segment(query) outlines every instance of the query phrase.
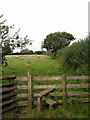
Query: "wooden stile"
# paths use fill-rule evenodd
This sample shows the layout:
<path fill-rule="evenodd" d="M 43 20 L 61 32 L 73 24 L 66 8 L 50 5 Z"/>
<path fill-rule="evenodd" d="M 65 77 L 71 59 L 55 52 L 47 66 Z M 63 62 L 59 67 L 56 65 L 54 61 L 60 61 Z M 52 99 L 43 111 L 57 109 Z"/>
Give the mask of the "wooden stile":
<path fill-rule="evenodd" d="M 56 76 L 51 77 L 47 76 L 34 76 L 32 79 L 32 80 L 37 81 L 48 81 L 55 80 L 55 81 L 57 80 L 62 81 L 62 84 L 56 85 L 35 85 L 34 84 L 33 89 L 47 89 L 39 93 L 37 93 L 33 96 L 36 97 L 37 97 L 37 110 L 40 111 L 41 109 L 42 101 L 44 97 L 45 96 L 48 94 L 44 95 L 44 91 L 47 91 L 49 89 L 53 89 L 58 88 L 63 89 L 63 92 L 61 93 L 49 93 L 51 97 L 52 96 L 61 96 L 64 98 L 61 100 L 54 101 L 51 99 L 47 99 L 45 98 L 46 103 L 49 104 L 49 108 L 51 109 L 56 102 L 61 103 L 67 103 L 71 101 L 66 97 L 69 96 L 78 96 L 82 95 L 83 96 L 90 95 L 90 93 L 86 92 L 76 92 L 78 91 L 71 92 L 67 92 L 67 89 L 70 88 L 88 88 L 90 85 L 90 84 L 84 83 L 86 84 L 81 83 L 77 84 L 68 84 L 67 85 L 66 80 L 80 80 L 89 79 L 90 77 L 88 76 L 58 76 L 54 77 Z M 87 98 L 78 98 L 76 99 L 80 101 L 78 102 L 82 101 L 80 102 L 89 102 Z"/>
<path fill-rule="evenodd" d="M 33 97 L 37 98 L 37 102 L 36 100 L 37 106 L 37 111 L 41 111 L 42 103 L 43 99 L 48 105 L 49 103 L 49 108 L 51 109 L 55 103 L 56 105 L 57 101 L 59 103 L 67 103 L 72 102 L 66 97 L 71 96 L 77 96 L 81 95 L 83 97 L 85 96 L 86 97 L 89 95 L 90 95 L 90 92 L 78 92 L 76 91 L 72 92 L 68 92 L 67 89 L 70 88 L 88 88 L 90 85 L 90 84 L 85 83 L 81 84 L 68 84 L 67 85 L 66 80 L 80 80 L 89 79 L 90 77 L 88 76 L 33 76 L 32 78 L 30 70 L 30 66 L 28 66 L 28 70 L 27 77 L 17 77 L 16 79 L 16 76 L 2 77 L 3 80 L 8 80 L 6 79 L 10 80 L 10 82 L 2 83 L 2 85 L 0 85 L 0 87 L 6 88 L 2 90 L 0 90 L 1 94 L 2 92 L 3 94 L 2 98 L 1 97 L 0 95 L 0 99 L 5 99 L 7 98 L 7 99 L 11 97 L 13 99 L 11 99 L 7 101 L 3 101 L 3 104 L 0 105 L 5 106 L 11 104 L 11 105 L 6 108 L 3 109 L 3 111 L 6 111 L 12 108 L 15 108 L 16 101 L 15 97 L 16 95 L 16 98 L 28 98 L 28 101 L 20 101 L 18 102 L 18 106 L 29 106 L 29 109 L 32 109 L 32 97 Z M 62 85 L 61 83 L 58 85 L 36 85 L 32 86 L 32 80 L 35 81 L 54 81 L 52 80 L 57 81 L 62 81 Z M 47 95 L 54 96 L 54 97 L 57 96 L 62 96 L 63 98 L 64 99 L 60 100 L 55 101 L 50 98 L 51 99 L 46 99 L 47 97 Z M 16 94 L 14 91 L 16 88 L 20 90 L 27 90 L 28 92 L 29 93 L 21 94 Z M 28 85 L 17 85 L 17 88 L 15 85 L 17 81 L 27 81 Z M 90 97 L 88 100 L 88 98 L 77 98 L 77 101 L 82 102 L 90 102 Z M 34 94 L 34 97 L 32 93 L 33 89 L 42 89 L 43 91 L 39 93 Z M 63 89 L 63 92 L 59 93 L 58 92 L 52 93 L 50 92 L 52 92 L 57 88 Z M 1 76 L 0 78 L 1 80 Z M 45 96 L 45 100 L 44 98 Z"/>
<path fill-rule="evenodd" d="M 42 101 L 42 97 L 45 96 L 56 89 L 53 88 L 49 88 L 51 89 L 47 89 L 39 93 L 37 93 L 33 96 L 37 98 L 37 111 L 40 112 L 41 111 Z M 51 104 L 50 107 L 51 109 Z"/>
<path fill-rule="evenodd" d="M 50 89 L 47 89 L 39 93 L 34 94 L 34 97 L 41 97 L 45 96 L 56 89 L 52 88 L 48 88 Z"/>

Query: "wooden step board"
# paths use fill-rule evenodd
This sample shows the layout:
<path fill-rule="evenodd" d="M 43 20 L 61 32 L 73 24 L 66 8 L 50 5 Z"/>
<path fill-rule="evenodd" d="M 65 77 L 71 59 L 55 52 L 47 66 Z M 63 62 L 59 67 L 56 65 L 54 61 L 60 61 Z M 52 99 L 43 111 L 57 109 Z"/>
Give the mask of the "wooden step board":
<path fill-rule="evenodd" d="M 50 88 L 48 89 L 42 91 L 42 92 L 34 94 L 34 97 L 38 98 L 37 99 L 37 111 L 41 111 L 42 100 L 43 96 L 45 96 L 49 94 L 49 93 L 54 91 L 56 89 L 54 88 Z"/>
<path fill-rule="evenodd" d="M 57 102 L 53 100 L 49 99 L 45 100 L 47 104 L 52 105 L 57 104 Z"/>
<path fill-rule="evenodd" d="M 54 88 L 51 88 L 47 89 L 39 93 L 34 94 L 34 97 L 41 97 L 45 96 L 51 92 L 54 91 Z"/>
<path fill-rule="evenodd" d="M 45 101 L 48 105 L 49 103 L 49 108 L 50 110 L 54 107 L 52 106 L 58 103 L 57 102 L 53 100 L 49 99 L 46 99 Z"/>

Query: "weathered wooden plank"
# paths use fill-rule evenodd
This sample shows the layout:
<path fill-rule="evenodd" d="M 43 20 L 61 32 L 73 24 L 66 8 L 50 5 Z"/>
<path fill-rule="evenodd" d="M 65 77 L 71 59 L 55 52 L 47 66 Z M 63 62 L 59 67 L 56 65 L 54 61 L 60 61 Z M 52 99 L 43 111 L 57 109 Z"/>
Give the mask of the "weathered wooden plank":
<path fill-rule="evenodd" d="M 40 97 L 44 96 L 48 94 L 54 90 L 54 88 L 50 88 L 45 90 L 40 92 L 41 93 L 37 93 L 33 96 L 36 97 Z"/>
<path fill-rule="evenodd" d="M 5 112 L 17 107 L 17 105 L 18 104 L 14 103 L 13 104 L 2 109 L 2 112 Z M 0 109 L 0 111 L 1 111 L 1 110 Z"/>
<path fill-rule="evenodd" d="M 4 80 L 11 79 L 9 80 L 14 79 L 17 77 L 14 75 L 12 76 L 4 76 L 0 77 L 0 80 Z"/>
<path fill-rule="evenodd" d="M 80 95 L 85 96 L 86 95 L 90 95 L 90 92 L 80 92 L 77 91 L 73 92 L 67 92 L 67 96 L 76 96 Z M 65 94 L 57 92 L 55 93 L 50 93 L 50 96 L 63 96 Z"/>
<path fill-rule="evenodd" d="M 76 92 L 78 93 L 74 92 L 70 92 L 66 94 L 69 96 L 76 96 L 80 95 L 81 96 L 90 95 L 90 92 Z"/>
<path fill-rule="evenodd" d="M 12 87 L 6 88 L 2 90 L 0 88 L 0 93 L 2 93 L 6 92 L 11 91 L 17 88 L 18 87 L 14 86 Z"/>
<path fill-rule="evenodd" d="M 30 66 L 28 66 L 28 71 L 27 75 L 28 81 L 28 98 L 29 104 L 29 108 L 32 109 L 32 82 L 31 75 Z M 28 63 L 28 65 L 29 65 L 29 64 Z"/>
<path fill-rule="evenodd" d="M 81 102 L 90 102 L 90 98 L 78 98 L 78 101 Z"/>
<path fill-rule="evenodd" d="M 17 94 L 17 96 L 15 97 L 20 98 L 27 98 L 28 96 L 28 94 Z"/>
<path fill-rule="evenodd" d="M 28 106 L 29 104 L 29 102 L 27 101 L 19 101 L 18 104 L 18 106 Z"/>
<path fill-rule="evenodd" d="M 14 80 L 17 81 L 27 81 L 27 77 L 18 77 Z"/>
<path fill-rule="evenodd" d="M 63 101 L 65 100 L 56 100 L 58 104 L 59 102 L 60 104 L 65 102 Z M 68 100 L 67 98 L 67 102 L 68 104 Z"/>
<path fill-rule="evenodd" d="M 34 76 L 33 75 L 32 80 L 41 80 L 39 81 L 44 80 L 62 80 L 63 78 L 63 76 L 52 76 L 54 77 L 50 76 Z M 15 77 L 17 81 L 18 80 L 23 81 L 27 81 L 27 77 L 17 77 L 17 79 L 16 76 L 6 76 L 4 77 L 0 77 L 0 80 L 9 79 L 15 79 Z M 71 79 L 75 80 L 80 79 L 90 79 L 90 76 L 65 76 L 65 79 Z"/>
<path fill-rule="evenodd" d="M 65 87 L 61 84 L 62 85 L 35 85 L 34 84 L 33 89 L 42 89 L 55 88 L 63 88 Z M 88 88 L 90 85 L 90 84 L 67 84 L 67 88 Z"/>
<path fill-rule="evenodd" d="M 69 79 L 67 80 L 71 79 L 69 80 L 75 80 L 82 79 L 82 80 L 86 79 L 90 79 L 90 76 L 33 76 L 32 79 L 33 80 L 39 81 L 43 81 L 46 80 L 44 81 L 53 80 L 62 80 L 63 78 L 64 77 L 64 79 Z"/>
<path fill-rule="evenodd" d="M 1 103 L 0 102 L 0 106 L 2 106 L 7 105 L 16 101 L 16 99 L 14 97 L 13 99 L 6 101 L 5 101 Z"/>
<path fill-rule="evenodd" d="M 63 96 L 64 95 L 63 91 L 62 93 L 56 92 L 55 93 L 51 93 L 48 95 L 53 96 Z"/>
<path fill-rule="evenodd" d="M 7 82 L 0 84 L 0 87 L 5 87 L 10 86 L 16 84 L 16 82 L 14 81 L 9 81 L 11 82 Z"/>
<path fill-rule="evenodd" d="M 66 79 L 70 80 L 68 79 L 72 80 L 76 80 L 81 79 L 83 80 L 86 79 L 90 79 L 90 76 L 65 76 L 65 80 Z"/>
<path fill-rule="evenodd" d="M 10 97 L 15 96 L 18 94 L 13 92 L 11 93 L 0 96 L 0 99 L 5 99 Z"/>
<path fill-rule="evenodd" d="M 28 86 L 26 85 L 21 85 L 19 86 L 18 84 L 17 89 L 24 90 L 28 89 Z"/>
<path fill-rule="evenodd" d="M 62 78 L 62 76 L 34 76 L 33 75 L 32 80 L 41 81 L 49 81 L 52 80 L 50 81 L 55 80 L 61 80 Z"/>
<path fill-rule="evenodd" d="M 62 79 L 62 83 L 64 87 L 63 90 L 63 98 L 66 104 L 67 102 L 67 85 L 65 79 Z"/>
<path fill-rule="evenodd" d="M 81 103 L 82 102 L 90 102 L 90 98 L 78 98 L 74 100 L 76 100 L 76 101 Z M 71 99 L 67 99 L 67 103 L 71 103 L 73 101 Z M 57 100 L 58 103 L 64 103 L 64 101 L 62 100 Z"/>
<path fill-rule="evenodd" d="M 33 89 L 44 89 L 53 88 L 51 89 L 56 88 L 63 88 L 63 85 L 35 85 L 34 84 Z"/>
<path fill-rule="evenodd" d="M 88 88 L 90 84 L 67 84 L 67 88 Z"/>
<path fill-rule="evenodd" d="M 57 103 L 57 102 L 51 99 L 46 99 L 45 102 L 50 105 L 58 104 Z"/>

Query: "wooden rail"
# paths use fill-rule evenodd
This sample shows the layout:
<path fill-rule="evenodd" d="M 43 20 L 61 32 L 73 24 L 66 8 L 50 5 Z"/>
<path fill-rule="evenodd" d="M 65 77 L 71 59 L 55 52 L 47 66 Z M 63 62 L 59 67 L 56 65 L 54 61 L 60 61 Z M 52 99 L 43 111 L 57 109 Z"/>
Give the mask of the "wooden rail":
<path fill-rule="evenodd" d="M 14 108 L 17 107 L 16 100 L 16 95 L 17 95 L 14 90 L 16 90 L 16 81 L 15 83 L 16 76 L 7 76 L 9 77 L 6 76 L 4 77 L 0 77 L 0 80 L 2 80 L 2 84 L 0 84 L 0 87 L 3 89 L 0 89 L 0 102 L 1 100 L 0 105 L 0 112 L 5 112 Z"/>
<path fill-rule="evenodd" d="M 23 81 L 27 81 L 27 85 L 17 85 L 17 90 L 19 91 L 20 90 L 26 90 L 28 92 L 20 93 L 18 92 L 17 97 L 16 95 L 17 98 L 18 103 L 17 101 L 18 105 L 18 106 L 22 107 L 25 106 L 29 106 L 29 102 L 30 102 L 28 98 L 29 97 L 28 93 L 29 95 L 28 86 L 29 88 L 28 83 L 28 78 L 26 77 L 18 77 L 14 80 L 18 83 L 18 81 L 25 82 Z M 28 100 L 24 100 L 21 98 L 24 98 Z"/>
<path fill-rule="evenodd" d="M 24 93 L 23 94 L 19 94 L 17 95 L 17 98 L 26 98 L 27 97 L 28 98 L 28 101 L 20 101 L 18 102 L 19 106 L 26 106 L 29 105 L 29 103 L 30 103 L 30 106 L 32 104 L 32 97 L 34 97 L 37 98 L 37 108 L 39 112 L 41 110 L 42 100 L 46 101 L 46 103 L 48 103 L 49 104 L 49 108 L 51 109 L 53 104 L 56 104 L 56 102 L 58 103 L 68 103 L 68 102 L 71 102 L 71 99 L 68 99 L 69 96 L 75 96 L 75 97 L 81 96 L 82 98 L 77 98 L 77 101 L 79 101 L 79 102 L 89 102 L 89 99 L 88 98 L 90 94 L 90 92 L 86 91 L 81 92 L 81 91 L 73 91 L 73 89 L 83 89 L 84 88 L 84 89 L 88 89 L 88 87 L 90 86 L 90 83 L 88 83 L 88 79 L 90 79 L 90 76 L 54 76 L 52 77 L 52 76 L 33 76 L 32 78 L 30 75 L 29 77 L 17 77 L 17 80 L 16 81 L 22 81 L 23 82 L 23 81 L 27 81 L 27 83 L 29 82 L 29 84 L 26 85 L 19 85 L 17 86 L 17 89 L 19 89 L 19 90 L 28 90 L 28 92 L 24 94 Z M 57 96 L 61 96 L 62 98 L 61 100 L 60 99 L 56 101 L 51 99 L 47 99 L 43 97 L 43 96 L 47 96 L 47 93 L 45 94 L 44 93 L 47 92 L 49 89 L 62 89 L 62 92 L 53 92 L 53 93 L 51 93 L 53 91 L 51 90 L 51 92 L 48 94 L 49 95 L 49 97 L 57 97 Z M 52 85 L 46 85 L 46 83 L 49 83 L 49 81 L 55 81 L 55 83 L 57 83 L 57 81 L 60 81 L 60 84 L 57 85 L 57 84 L 55 85 L 55 84 L 52 84 Z M 42 85 L 40 84 L 40 85 L 37 85 L 37 84 L 35 85 L 32 84 L 35 83 L 35 81 L 41 81 L 41 82 L 44 82 L 44 85 Z M 36 90 L 36 89 L 42 89 L 43 91 L 40 92 L 40 93 L 34 93 L 33 90 Z M 75 83 L 72 83 L 70 84 L 69 80 L 75 81 Z M 83 81 L 86 80 L 87 82 L 84 83 Z M 68 91 L 68 89 L 72 89 L 71 91 Z M 29 96 L 32 96 L 32 97 L 30 97 L 31 99 L 29 99 Z M 67 84 L 67 79 L 69 84 Z M 28 89 L 29 86 L 31 89 Z M 84 97 L 86 96 L 87 98 L 83 98 Z M 28 78 L 30 81 L 28 81 Z M 30 94 L 28 95 L 29 92 Z M 82 82 L 80 82 L 81 80 Z M 31 91 L 31 93 L 29 91 Z M 43 96 L 41 94 L 43 94 Z M 31 100 L 31 103 L 30 103 Z M 31 82 L 30 82 L 31 81 Z"/>
<path fill-rule="evenodd" d="M 88 97 L 90 94 L 89 92 L 85 92 L 75 91 L 71 90 L 74 92 L 68 91 L 68 89 L 80 89 L 85 88 L 87 89 L 90 85 L 88 82 L 88 79 L 90 79 L 90 76 L 55 76 L 51 77 L 47 76 L 49 77 L 43 76 L 34 76 L 33 78 L 32 76 L 32 81 L 48 81 L 46 82 L 51 81 L 57 81 L 55 82 L 56 84 L 58 80 L 59 81 L 61 82 L 60 84 L 56 85 L 55 84 L 51 85 L 35 85 L 34 84 L 33 89 L 46 89 L 46 91 L 49 89 L 61 89 L 64 91 L 62 92 L 58 92 L 50 93 L 49 96 L 53 97 L 60 96 L 64 99 L 60 100 L 58 100 L 56 101 L 52 99 L 48 99 L 44 98 L 44 102 L 45 100 L 48 105 L 49 103 L 49 106 L 50 110 L 54 104 L 59 103 L 68 103 L 73 101 L 70 99 L 68 99 L 68 96 L 79 96 L 84 97 L 84 96 Z M 40 100 L 40 97 L 37 96 L 37 110 L 39 111 L 41 110 L 41 106 L 43 98 L 42 96 Z M 86 98 L 77 98 L 77 101 L 80 102 L 89 102 L 90 99 Z M 70 84 L 67 84 L 67 80 L 77 81 L 75 82 L 77 83 L 73 83 L 71 85 L 69 81 L 68 83 Z M 87 80 L 87 83 L 86 83 L 81 82 L 80 84 L 80 80 L 85 81 L 83 80 Z M 36 93 L 35 96 L 40 94 L 41 95 L 40 93 Z M 45 82 L 44 82 L 45 84 L 47 83 Z M 40 92 L 43 93 L 43 92 L 44 91 Z M 78 82 L 79 80 L 79 84 Z"/>
<path fill-rule="evenodd" d="M 55 80 L 59 80 L 59 81 L 63 79 L 63 78 L 69 80 L 79 80 L 77 79 L 81 80 L 79 79 L 83 80 L 86 79 L 90 79 L 90 76 L 52 76 L 54 77 L 50 76 L 33 76 L 32 79 L 36 81 L 50 81 L 51 79 L 51 81 Z"/>

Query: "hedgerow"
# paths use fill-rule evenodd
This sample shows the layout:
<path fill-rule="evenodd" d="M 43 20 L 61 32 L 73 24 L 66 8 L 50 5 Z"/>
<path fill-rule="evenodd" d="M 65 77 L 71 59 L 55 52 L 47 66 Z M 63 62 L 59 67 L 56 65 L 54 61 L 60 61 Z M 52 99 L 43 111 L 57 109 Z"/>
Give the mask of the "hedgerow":
<path fill-rule="evenodd" d="M 63 58 L 64 62 L 63 60 L 64 65 L 67 65 L 73 67 L 75 69 L 76 69 L 81 66 L 85 64 L 86 65 L 88 65 L 89 51 L 88 52 L 89 48 L 89 39 L 87 36 L 87 38 L 79 40 L 78 42 L 75 42 L 71 45 L 67 47 L 57 51 L 57 57 L 59 57 Z"/>

